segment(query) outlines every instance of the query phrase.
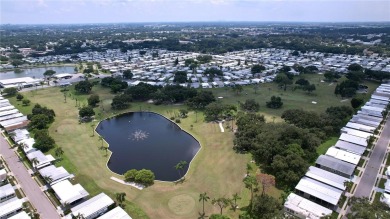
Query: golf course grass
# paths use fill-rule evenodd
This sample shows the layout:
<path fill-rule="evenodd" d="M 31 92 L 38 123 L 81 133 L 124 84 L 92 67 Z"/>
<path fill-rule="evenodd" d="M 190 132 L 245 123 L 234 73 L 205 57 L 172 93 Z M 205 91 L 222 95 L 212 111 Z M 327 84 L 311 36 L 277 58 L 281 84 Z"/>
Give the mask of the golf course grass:
<path fill-rule="evenodd" d="M 30 106 L 22 106 L 21 101 L 16 101 L 15 97 L 9 99 L 23 114 L 29 114 L 34 104 L 38 103 L 54 110 L 56 114 L 55 122 L 49 127 L 49 133 L 55 140 L 57 145 L 65 150 L 62 160 L 56 164 L 65 168 L 76 176 L 73 183 L 79 183 L 93 196 L 101 192 L 105 192 L 115 200 L 115 192 L 126 192 L 126 210 L 132 218 L 197 218 L 202 209 L 202 204 L 199 200 L 199 194 L 205 192 L 212 198 L 226 197 L 231 198 L 233 194 L 237 193 L 243 198 L 238 201 L 239 208 L 246 207 L 249 203 L 250 195 L 249 190 L 245 188 L 242 181 L 246 173 L 246 165 L 251 159 L 250 154 L 237 154 L 232 150 L 234 134 L 226 130 L 222 134 L 217 123 L 204 123 L 203 113 L 190 112 L 187 118 L 181 119 L 180 126 L 195 137 L 201 143 L 201 149 L 193 160 L 183 183 L 157 182 L 152 186 L 141 191 L 129 186 L 125 186 L 110 179 L 111 175 L 120 178 L 124 178 L 110 171 L 106 166 L 109 157 L 104 150 L 99 149 L 102 144 L 94 130 L 100 120 L 123 112 L 125 111 L 113 111 L 110 106 L 113 95 L 106 89 L 96 84 L 90 94 L 98 94 L 102 101 L 96 109 L 96 121 L 80 124 L 78 120 L 78 108 L 76 104 L 76 98 L 79 106 L 87 105 L 87 99 L 89 95 L 75 95 L 73 91 L 74 87 L 69 87 L 70 91 L 66 93 L 66 102 L 63 94 L 58 87 L 23 92 L 24 97 L 32 101 Z M 241 94 L 234 93 L 231 89 L 221 88 L 212 90 L 216 97 L 224 97 L 220 100 L 225 103 L 234 104 L 253 98 L 261 104 L 260 113 L 265 115 L 268 122 L 279 122 L 283 120 L 279 117 L 285 109 L 298 108 L 323 112 L 328 106 L 345 105 L 350 105 L 350 101 L 344 101 L 333 94 L 334 86 L 327 83 L 321 83 L 322 75 L 306 75 L 310 82 L 316 84 L 317 90 L 310 95 L 301 90 L 291 91 L 291 88 L 286 91 L 280 90 L 275 83 L 260 84 L 260 89 L 255 92 L 252 86 L 246 86 Z M 155 105 L 147 103 L 133 103 L 127 111 L 147 110 L 159 113 L 169 118 L 178 113 L 178 109 L 187 108 L 183 105 Z M 264 104 L 274 95 L 281 96 L 284 103 L 282 109 L 267 109 Z M 219 212 L 219 207 L 211 205 L 211 199 L 205 205 L 206 216 Z M 222 212 L 233 218 L 237 218 L 241 210 L 234 211 L 228 207 Z M 266 193 L 278 198 L 280 194 L 279 189 L 272 188 Z M 368 96 L 379 85 L 372 82 L 366 82 L 370 89 Z M 316 100 L 317 104 L 311 102 Z M 49 152 L 54 154 L 54 150 Z"/>

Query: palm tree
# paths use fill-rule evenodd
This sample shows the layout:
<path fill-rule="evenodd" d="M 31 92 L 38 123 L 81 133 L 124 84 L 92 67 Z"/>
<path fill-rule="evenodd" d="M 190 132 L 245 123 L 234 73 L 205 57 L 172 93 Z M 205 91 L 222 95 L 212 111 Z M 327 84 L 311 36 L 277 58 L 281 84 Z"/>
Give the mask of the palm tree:
<path fill-rule="evenodd" d="M 115 193 L 117 202 L 119 202 L 119 206 L 121 206 L 122 208 L 123 204 L 123 203 L 125 200 L 126 193 L 122 193 L 124 192 L 120 193 Z"/>
<path fill-rule="evenodd" d="M 238 206 L 236 203 L 238 199 L 239 200 L 242 198 L 237 194 L 239 193 L 235 193 L 233 196 L 232 200 L 234 201 L 234 205 L 232 206 L 234 211 L 236 211 L 236 210 Z"/>
<path fill-rule="evenodd" d="M 53 180 L 51 176 L 45 176 L 43 177 L 46 182 L 50 184 Z"/>
<path fill-rule="evenodd" d="M 92 138 L 94 136 L 95 130 L 95 125 L 93 123 L 90 125 L 92 129 Z"/>
<path fill-rule="evenodd" d="M 181 180 L 182 177 L 181 172 L 181 171 L 184 167 L 184 166 L 188 164 L 186 161 L 181 161 L 173 167 L 177 170 L 178 170 L 178 172 Z"/>
<path fill-rule="evenodd" d="M 62 148 L 63 147 L 57 147 L 55 151 L 55 156 L 57 157 L 61 157 L 64 152 Z"/>
<path fill-rule="evenodd" d="M 36 170 L 37 170 L 37 165 L 39 164 L 39 160 L 35 157 L 31 160 L 31 162 Z"/>
<path fill-rule="evenodd" d="M 250 204 L 252 209 L 253 197 L 254 191 L 256 191 L 258 183 L 257 182 L 256 178 L 252 176 L 249 175 L 245 177 L 243 181 L 245 185 L 245 187 L 249 189 L 251 193 L 251 199 Z"/>
<path fill-rule="evenodd" d="M 199 202 L 203 201 L 202 202 L 203 208 L 203 215 L 205 215 L 204 207 L 204 203 L 208 201 L 210 198 L 205 191 L 203 194 L 202 192 L 199 196 Z"/>
<path fill-rule="evenodd" d="M 23 150 L 28 148 L 29 146 L 26 144 L 22 142 L 22 143 L 17 144 L 19 147 L 20 148 Z"/>
<path fill-rule="evenodd" d="M 230 200 L 226 198 L 222 197 L 223 198 L 214 199 L 212 200 L 212 204 L 217 204 L 220 208 L 220 213 L 222 216 L 223 210 L 223 208 L 226 208 L 230 202 Z"/>
<path fill-rule="evenodd" d="M 101 141 L 101 148 L 103 148 L 103 137 L 101 136 L 97 137 L 99 138 L 99 141 Z"/>

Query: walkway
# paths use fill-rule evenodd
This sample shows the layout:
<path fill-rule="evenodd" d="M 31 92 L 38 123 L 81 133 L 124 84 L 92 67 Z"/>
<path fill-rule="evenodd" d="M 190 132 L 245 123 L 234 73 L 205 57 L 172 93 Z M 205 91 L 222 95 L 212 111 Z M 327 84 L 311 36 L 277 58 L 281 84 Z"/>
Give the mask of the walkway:
<path fill-rule="evenodd" d="M 33 180 L 25 167 L 13 150 L 12 150 L 7 142 L 1 134 L 0 136 L 0 152 L 3 156 L 13 174 L 17 179 L 28 199 L 31 203 L 37 210 L 41 217 L 39 218 L 58 219 L 61 218 L 52 204 L 41 190 L 37 183 Z"/>

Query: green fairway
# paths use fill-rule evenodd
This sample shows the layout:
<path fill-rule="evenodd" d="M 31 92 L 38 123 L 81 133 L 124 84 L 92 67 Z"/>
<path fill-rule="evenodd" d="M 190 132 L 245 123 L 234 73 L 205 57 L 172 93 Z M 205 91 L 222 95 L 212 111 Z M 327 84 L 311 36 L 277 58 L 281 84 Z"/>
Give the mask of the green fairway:
<path fill-rule="evenodd" d="M 70 172 L 76 175 L 74 182 L 80 183 L 92 196 L 104 191 L 114 199 L 116 192 L 126 192 L 126 211 L 134 218 L 197 218 L 202 206 L 198 200 L 200 193 L 206 192 L 212 198 L 225 197 L 229 198 L 236 192 L 243 198 L 237 202 L 240 207 L 248 206 L 250 195 L 242 181 L 246 172 L 246 165 L 251 159 L 250 154 L 238 154 L 233 151 L 233 142 L 234 136 L 232 132 L 221 133 L 218 123 L 205 123 L 202 112 L 197 114 L 197 123 L 195 112 L 190 112 L 187 118 L 181 120 L 180 126 L 194 136 L 200 143 L 202 148 L 192 162 L 184 183 L 157 182 L 152 186 L 141 191 L 129 186 L 123 185 L 111 180 L 110 176 L 123 177 L 110 171 L 106 166 L 109 156 L 106 156 L 104 151 L 99 149 L 101 143 L 93 132 L 94 128 L 101 119 L 116 115 L 125 111 L 113 111 L 110 106 L 113 95 L 108 90 L 98 85 L 93 88 L 92 93 L 99 94 L 102 101 L 96 109 L 96 120 L 91 123 L 79 124 L 78 119 L 78 107 L 76 107 L 76 99 L 79 106 L 86 106 L 88 95 L 74 95 L 73 85 L 67 95 L 65 104 L 64 96 L 57 87 L 34 91 L 23 92 L 24 96 L 32 102 L 27 108 L 14 98 L 9 99 L 24 114 L 30 113 L 35 102 L 54 110 L 56 114 L 55 122 L 49 127 L 49 132 L 56 142 L 65 152 L 62 160 L 55 165 L 63 166 Z M 285 109 L 299 108 L 307 110 L 324 111 L 328 106 L 345 105 L 350 105 L 350 100 L 344 101 L 333 94 L 335 85 L 320 82 L 322 75 L 304 75 L 310 82 L 316 84 L 317 90 L 310 94 L 300 90 L 292 91 L 290 87 L 287 91 L 280 90 L 275 83 L 261 84 L 256 95 L 252 86 L 245 87 L 242 93 L 238 95 L 229 88 L 212 89 L 216 97 L 223 97 L 222 102 L 236 105 L 240 102 L 253 98 L 261 104 L 260 113 L 265 115 L 268 121 L 282 122 L 280 116 Z M 147 103 L 133 103 L 129 111 L 147 110 L 159 113 L 169 118 L 187 106 L 181 105 L 155 105 Z M 281 96 L 284 103 L 283 107 L 277 110 L 266 108 L 265 103 L 273 95 Z M 206 215 L 219 212 L 219 208 L 209 202 L 205 204 Z M 238 218 L 240 211 L 235 212 L 227 207 L 223 212 L 233 218 Z M 280 191 L 272 187 L 267 193 L 275 197 L 279 197 Z M 375 83 L 367 82 L 371 92 L 379 85 Z M 311 102 L 316 100 L 317 104 Z M 54 155 L 54 150 L 50 151 Z"/>
<path fill-rule="evenodd" d="M 237 192 L 243 198 L 238 202 L 241 207 L 249 204 L 249 193 L 242 183 L 245 173 L 246 163 L 250 161 L 250 155 L 237 154 L 232 150 L 234 134 L 230 132 L 221 133 L 217 123 L 204 123 L 202 114 L 198 113 L 198 123 L 196 121 L 194 112 L 190 112 L 189 117 L 181 120 L 180 126 L 195 136 L 203 146 L 192 163 L 184 183 L 178 184 L 163 182 L 157 182 L 151 187 L 141 191 L 135 189 L 129 186 L 125 186 L 111 180 L 110 176 L 122 177 L 111 172 L 106 166 L 108 158 L 103 150 L 98 150 L 101 144 L 96 134 L 92 137 L 92 129 L 91 124 L 79 124 L 75 97 L 82 106 L 86 104 L 87 95 L 67 96 L 66 104 L 59 87 L 40 90 L 25 92 L 24 96 L 32 101 L 31 106 L 26 107 L 14 98 L 11 98 L 11 102 L 24 113 L 30 113 L 32 106 L 36 103 L 52 108 L 56 114 L 55 122 L 49 128 L 50 135 L 55 139 L 58 146 L 62 147 L 65 152 L 63 158 L 57 165 L 63 166 L 70 172 L 76 175 L 74 183 L 80 183 L 92 196 L 104 191 L 113 198 L 116 192 L 126 192 L 127 205 L 126 209 L 133 218 L 196 218 L 201 210 L 201 204 L 198 200 L 199 193 L 206 192 L 212 198 L 229 197 Z M 98 93 L 103 101 L 100 107 L 95 108 L 98 118 L 106 117 L 121 113 L 121 111 L 110 111 L 110 104 L 112 96 L 108 89 L 103 89 L 99 86 L 95 86 L 92 93 Z M 157 106 L 146 103 L 132 104 L 131 109 L 136 111 L 140 109 L 157 112 L 169 117 L 184 106 L 180 105 L 168 106 Z M 208 215 L 219 212 L 217 207 L 207 203 L 205 207 Z M 239 211 L 235 212 L 225 209 L 226 214 L 238 218 Z M 277 198 L 281 192 L 273 188 L 268 192 Z M 96 126 L 98 121 L 93 122 Z M 54 150 L 50 152 L 54 154 Z"/>

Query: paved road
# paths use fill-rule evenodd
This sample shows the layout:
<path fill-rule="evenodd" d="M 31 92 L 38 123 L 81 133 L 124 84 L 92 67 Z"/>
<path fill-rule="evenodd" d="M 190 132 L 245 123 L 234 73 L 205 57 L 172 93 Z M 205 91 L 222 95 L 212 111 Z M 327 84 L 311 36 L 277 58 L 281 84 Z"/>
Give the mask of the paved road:
<path fill-rule="evenodd" d="M 370 198 L 371 192 L 375 184 L 378 172 L 379 172 L 381 164 L 384 158 L 390 139 L 390 124 L 389 120 L 387 120 L 384 128 L 379 139 L 378 140 L 376 146 L 373 150 L 359 184 L 355 192 L 354 197 L 366 197 Z"/>
<path fill-rule="evenodd" d="M 13 150 L 9 148 L 8 142 L 4 139 L 2 135 L 0 135 L 0 152 L 3 156 L 9 167 L 12 172 L 17 179 L 32 205 L 36 208 L 38 212 L 41 216 L 41 218 L 48 219 L 59 219 L 60 217 L 56 210 L 52 204 L 40 189 L 37 183 L 33 180 L 25 167 L 22 162 L 19 161 L 19 157 L 15 154 Z"/>

